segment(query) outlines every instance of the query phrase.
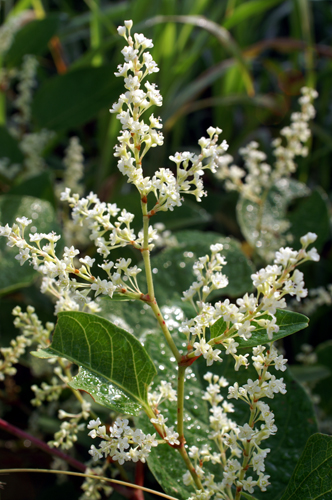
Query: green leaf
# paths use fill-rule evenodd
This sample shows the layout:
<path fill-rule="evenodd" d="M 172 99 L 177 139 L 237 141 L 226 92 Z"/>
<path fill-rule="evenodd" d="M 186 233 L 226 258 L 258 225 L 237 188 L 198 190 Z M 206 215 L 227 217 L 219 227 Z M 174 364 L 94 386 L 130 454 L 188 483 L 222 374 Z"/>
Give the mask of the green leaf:
<path fill-rule="evenodd" d="M 207 404 L 202 398 L 202 385 L 194 365 L 186 370 L 184 409 L 185 427 L 185 436 L 188 446 L 201 446 L 208 442 L 207 438 L 209 413 Z M 165 492 L 180 499 L 187 499 L 194 491 L 191 487 L 184 486 L 182 478 L 187 469 L 178 451 L 165 444 L 152 449 L 148 459 L 149 468 Z M 156 389 L 162 380 L 170 382 L 176 390 L 177 374 L 177 364 L 160 331 L 157 330 L 146 335 L 144 345 L 150 355 L 155 361 L 158 373 L 154 380 L 152 390 Z M 163 415 L 168 418 L 167 425 L 176 427 L 175 423 L 177 419 L 177 402 L 165 402 L 157 407 Z M 136 422 L 137 427 L 148 433 L 153 431 L 152 425 L 142 412 Z"/>
<path fill-rule="evenodd" d="M 266 10 L 283 1 L 284 0 L 252 0 L 242 4 L 241 4 L 235 8 L 231 16 L 227 18 L 223 25 L 226 29 L 230 29 L 239 23 Z"/>
<path fill-rule="evenodd" d="M 16 34 L 13 42 L 5 57 L 5 64 L 11 67 L 17 67 L 20 65 L 25 54 L 42 55 L 47 49 L 47 45 L 50 40 L 55 34 L 58 28 L 59 22 L 59 16 L 56 14 L 52 14 L 44 19 L 31 21 L 21 28 Z"/>
<path fill-rule="evenodd" d="M 292 179 L 281 179 L 270 189 L 262 207 L 247 199 L 240 197 L 237 205 L 237 217 L 242 233 L 250 245 L 255 248 L 259 254 L 266 255 L 268 251 L 273 255 L 275 251 L 279 249 L 281 245 L 280 240 L 289 227 L 289 223 L 286 219 L 287 208 L 290 202 L 299 197 L 305 196 L 309 194 L 308 188 L 303 184 Z"/>
<path fill-rule="evenodd" d="M 210 253 L 210 244 L 221 243 L 224 245 L 224 249 L 221 253 L 225 256 L 227 262 L 222 271 L 229 279 L 229 284 L 225 289 L 213 291 L 211 295 L 212 298 L 222 295 L 236 297 L 252 289 L 252 282 L 250 277 L 253 271 L 252 267 L 248 260 L 242 251 L 238 242 L 234 239 L 221 237 L 217 233 L 194 231 L 184 231 L 175 234 L 179 244 L 179 246 L 168 248 L 158 254 L 151 259 L 151 265 L 154 271 L 154 280 L 156 296 L 158 303 L 165 305 L 173 302 L 181 297 L 183 291 L 188 289 L 192 283 L 196 278 L 193 272 L 192 267 L 195 261 L 200 257 Z"/>
<path fill-rule="evenodd" d="M 0 128 L 0 158 L 8 158 L 11 164 L 15 164 L 15 163 L 19 164 L 23 162 L 24 158 L 22 153 L 19 148 L 19 145 L 17 140 L 11 136 L 7 129 L 3 125 Z"/>
<path fill-rule="evenodd" d="M 270 485 L 265 493 L 255 489 L 254 496 L 259 500 L 279 500 L 288 483 L 292 473 L 300 457 L 307 440 L 317 429 L 313 407 L 304 390 L 293 378 L 289 370 L 282 372 L 271 369 L 271 373 L 278 378 L 283 378 L 288 392 L 284 395 L 276 394 L 274 398 L 265 400 L 269 405 L 275 416 L 275 423 L 278 428 L 277 433 L 264 442 L 264 448 L 272 449 L 265 461 L 266 467 L 265 474 L 270 475 Z M 223 363 L 214 363 L 208 370 L 224 377 L 232 384 L 236 382 L 241 386 L 250 378 L 254 381 L 257 377 L 257 373 L 251 364 L 247 369 L 241 369 L 237 372 L 234 371 L 234 360 L 228 355 Z M 250 413 L 249 406 L 242 401 L 231 399 L 236 411 L 231 415 L 240 426 L 249 421 Z M 199 363 L 201 376 L 206 373 L 206 363 Z M 226 387 L 222 395 L 227 398 L 228 391 Z M 215 478 L 220 481 L 220 476 Z"/>
<path fill-rule="evenodd" d="M 331 396 L 332 378 L 332 373 L 330 376 L 321 380 L 317 382 L 313 390 L 314 394 L 320 397 L 319 407 L 323 409 L 325 413 L 330 414 L 332 411 L 332 400 Z M 332 339 L 322 343 L 317 347 L 315 351 L 317 355 L 317 361 L 320 365 L 325 367 L 331 371 L 332 347 Z"/>
<path fill-rule="evenodd" d="M 273 341 L 281 339 L 307 327 L 308 325 L 308 318 L 301 314 L 285 310 L 277 310 L 276 315 L 279 331 L 273 334 Z M 247 340 L 237 336 L 235 341 L 239 343 L 239 348 L 247 348 L 270 343 L 271 341 L 268 337 L 266 329 L 253 322 L 257 328 L 252 332 L 252 336 Z M 217 337 L 223 333 L 226 328 L 226 324 L 222 317 L 211 327 L 211 338 Z"/>
<path fill-rule="evenodd" d="M 50 202 L 52 206 L 56 207 L 56 202 L 54 192 L 54 180 L 50 173 L 51 172 L 43 172 L 39 174 L 25 179 L 17 185 L 12 186 L 8 194 L 13 195 L 19 195 L 23 196 L 27 195 L 42 199 Z"/>
<path fill-rule="evenodd" d="M 291 366 L 291 371 L 298 382 L 303 383 L 308 383 L 312 384 L 325 379 L 332 376 L 331 371 L 328 367 L 316 364 L 314 365 L 295 365 Z M 312 391 L 316 393 L 316 390 Z"/>
<path fill-rule="evenodd" d="M 115 384 L 110 384 L 110 377 L 106 378 L 99 375 L 95 375 L 94 372 L 81 367 L 75 378 L 68 384 L 73 388 L 77 390 L 82 390 L 88 393 L 93 398 L 95 402 L 103 406 L 124 414 L 137 415 L 141 412 L 141 404 L 135 402 L 123 392 L 123 390 L 117 388 Z"/>
<path fill-rule="evenodd" d="M 54 210 L 50 203 L 33 197 L 13 195 L 8 194 L 0 197 L 0 221 L 2 225 L 8 223 L 11 227 L 17 217 L 25 216 L 33 221 L 26 231 L 27 236 L 35 227 L 35 232 L 47 233 L 53 231 L 61 235 L 61 231 L 57 223 Z M 7 246 L 7 239 L 1 236 L 0 241 L 0 294 L 8 293 L 22 287 L 30 285 L 38 275 L 39 273 L 26 263 L 22 267 L 15 257 L 19 252 L 17 248 Z"/>
<path fill-rule="evenodd" d="M 309 438 L 302 455 L 295 469 L 288 486 L 281 499 L 282 500 L 332 500 L 332 436 L 317 433 Z"/>
<path fill-rule="evenodd" d="M 148 388 L 156 372 L 154 365 L 143 346 L 133 335 L 111 323 L 103 318 L 90 314 L 78 312 L 60 312 L 51 346 L 44 351 L 50 354 L 67 358 L 82 368 L 70 384 L 73 388 L 83 390 L 92 395 L 96 402 L 122 413 L 137 414 L 140 407 L 147 405 L 147 394 Z"/>
<path fill-rule="evenodd" d="M 288 218 L 291 224 L 290 232 L 291 232 L 294 238 L 294 246 L 300 248 L 301 246 L 299 242 L 301 236 L 306 235 L 309 231 L 316 233 L 318 237 L 314 244 L 319 252 L 330 236 L 330 219 L 327 195 L 320 189 L 315 189 L 310 196 L 300 200 L 295 210 L 289 214 Z"/>
<path fill-rule="evenodd" d="M 63 75 L 58 75 L 50 79 L 45 81 L 35 95 L 32 107 L 32 114 L 39 127 L 61 132 L 83 124 L 95 117 L 100 110 L 109 108 L 116 99 L 120 89 L 119 83 L 114 76 L 114 66 L 100 66 L 102 67 L 81 68 L 70 71 Z"/>

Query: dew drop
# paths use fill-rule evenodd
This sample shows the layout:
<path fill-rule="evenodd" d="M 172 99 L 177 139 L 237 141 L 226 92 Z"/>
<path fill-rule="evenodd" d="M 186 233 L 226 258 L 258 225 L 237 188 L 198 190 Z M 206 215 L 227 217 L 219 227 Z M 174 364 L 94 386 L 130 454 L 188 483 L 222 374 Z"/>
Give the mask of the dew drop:
<path fill-rule="evenodd" d="M 159 369 L 162 371 L 166 369 L 165 368 L 163 365 L 159 365 Z"/>
<path fill-rule="evenodd" d="M 153 268 L 152 272 L 153 274 L 157 274 L 158 273 L 158 269 L 157 268 Z"/>
<path fill-rule="evenodd" d="M 248 205 L 246 209 L 248 212 L 252 212 L 253 210 L 253 206 L 252 205 Z"/>

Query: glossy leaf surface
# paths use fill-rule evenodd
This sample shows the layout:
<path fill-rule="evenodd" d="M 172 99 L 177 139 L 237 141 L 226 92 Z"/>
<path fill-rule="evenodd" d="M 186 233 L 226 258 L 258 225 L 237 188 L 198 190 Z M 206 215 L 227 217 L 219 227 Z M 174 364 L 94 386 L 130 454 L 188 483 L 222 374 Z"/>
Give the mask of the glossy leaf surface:
<path fill-rule="evenodd" d="M 76 312 L 61 312 L 57 323 L 51 346 L 45 350 L 48 354 L 66 358 L 80 366 L 81 370 L 73 380 L 72 385 L 75 389 L 83 390 L 91 394 L 95 401 L 123 413 L 136 414 L 140 406 L 144 406 L 147 402 L 147 390 L 156 372 L 154 365 L 146 351 L 139 341 L 128 332 L 116 326 L 103 318 L 91 314 Z M 126 404 L 128 397 L 130 402 Z"/>

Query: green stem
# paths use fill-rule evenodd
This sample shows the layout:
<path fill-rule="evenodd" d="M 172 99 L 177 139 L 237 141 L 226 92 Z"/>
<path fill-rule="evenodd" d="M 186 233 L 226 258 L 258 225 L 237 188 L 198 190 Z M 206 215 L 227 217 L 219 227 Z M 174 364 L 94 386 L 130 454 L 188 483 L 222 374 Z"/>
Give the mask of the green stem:
<path fill-rule="evenodd" d="M 169 331 L 163 318 L 162 314 L 156 301 L 152 302 L 154 303 L 149 303 L 149 304 L 155 315 L 161 328 L 165 338 L 177 362 L 179 363 L 182 357 L 178 349 L 175 344 L 173 339 Z"/>
<path fill-rule="evenodd" d="M 149 220 L 147 206 L 147 201 L 145 196 L 141 201 L 142 212 L 143 216 L 143 230 L 144 238 L 143 243 L 142 256 L 144 261 L 147 284 L 149 299 L 151 302 L 155 300 L 154 291 L 152 272 L 151 268 L 150 255 L 149 245 L 148 238 Z"/>
<path fill-rule="evenodd" d="M 179 435 L 180 444 L 184 443 L 184 427 L 183 423 L 184 415 L 184 390 L 185 374 L 186 366 L 178 366 L 178 383 L 177 402 L 178 406 L 177 410 L 178 416 L 177 430 Z"/>
<path fill-rule="evenodd" d="M 182 458 L 186 465 L 186 466 L 190 473 L 198 489 L 203 490 L 203 486 L 192 464 L 184 446 L 180 446 L 182 447 L 177 448 Z"/>

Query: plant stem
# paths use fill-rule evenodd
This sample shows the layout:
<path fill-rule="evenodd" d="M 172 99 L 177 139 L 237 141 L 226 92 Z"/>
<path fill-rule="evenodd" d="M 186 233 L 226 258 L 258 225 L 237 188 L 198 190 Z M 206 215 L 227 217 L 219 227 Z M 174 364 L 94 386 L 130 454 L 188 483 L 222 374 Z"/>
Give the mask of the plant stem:
<path fill-rule="evenodd" d="M 186 465 L 186 466 L 190 473 L 194 481 L 197 488 L 201 490 L 203 490 L 203 486 L 192 464 L 184 446 L 180 446 L 182 447 L 177 448 L 182 458 Z"/>
<path fill-rule="evenodd" d="M 152 489 L 126 482 L 92 474 L 79 473 L 70 471 L 39 469 L 21 468 L 23 469 L 14 468 L 10 469 L 0 469 L 0 474 L 17 473 L 25 472 L 34 473 L 40 473 L 61 474 L 75 476 L 86 478 L 90 478 L 111 483 L 117 485 L 122 485 L 127 487 L 141 490 L 165 498 L 169 500 L 177 500 L 176 498 L 168 495 L 164 493 L 153 490 Z"/>
<path fill-rule="evenodd" d="M 56 456 L 70 464 L 70 465 L 76 469 L 84 472 L 86 469 L 85 465 L 74 458 L 55 448 L 52 448 L 42 441 L 30 434 L 18 428 L 2 419 L 0 419 L 0 428 L 1 428 L 10 433 L 21 439 L 28 440 L 40 449 L 51 455 Z"/>
<path fill-rule="evenodd" d="M 164 320 L 161 312 L 158 305 L 155 300 L 155 302 L 153 303 L 149 303 L 149 304 L 155 315 L 161 328 L 165 338 L 177 362 L 179 363 L 182 357 L 178 349 L 175 344 L 173 339 Z"/>
<path fill-rule="evenodd" d="M 143 218 L 143 229 L 144 239 L 143 243 L 142 256 L 144 261 L 147 284 L 149 299 L 151 302 L 155 300 L 152 273 L 150 259 L 150 251 L 148 246 L 149 244 L 148 232 L 149 226 L 149 220 L 147 206 L 147 200 L 142 198 L 141 203 Z"/>
<path fill-rule="evenodd" d="M 180 444 L 184 443 L 184 428 L 183 424 L 184 412 L 184 390 L 185 374 L 186 366 L 178 366 L 178 383 L 177 402 L 178 406 L 177 411 L 178 415 L 177 416 L 178 420 L 177 427 L 177 431 L 179 435 Z"/>

